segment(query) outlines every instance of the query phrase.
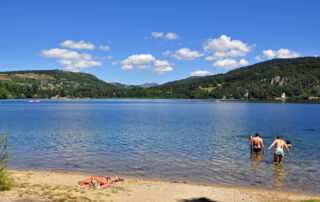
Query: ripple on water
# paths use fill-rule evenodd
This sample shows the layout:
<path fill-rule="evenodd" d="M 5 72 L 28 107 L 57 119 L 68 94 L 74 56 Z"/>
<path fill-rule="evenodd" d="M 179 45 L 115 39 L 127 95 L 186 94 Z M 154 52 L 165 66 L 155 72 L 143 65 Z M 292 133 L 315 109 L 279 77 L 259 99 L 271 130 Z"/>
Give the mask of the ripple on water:
<path fill-rule="evenodd" d="M 81 172 L 147 178 L 153 178 L 177 181 L 199 182 L 207 184 L 213 184 L 249 186 L 253 185 L 258 187 L 282 189 L 320 193 L 320 161 L 320 153 L 316 152 L 320 143 L 317 132 L 320 131 L 319 119 L 320 115 L 320 105 L 288 104 L 239 103 L 189 102 L 182 100 L 102 100 L 41 100 L 40 105 L 31 105 L 23 100 L 12 100 L 0 101 L 0 133 L 9 132 L 9 144 L 14 147 L 11 151 L 12 157 L 9 161 L 8 168 L 22 169 L 34 169 Z M 270 145 L 277 134 L 281 134 L 285 140 L 289 139 L 293 145 L 291 149 L 292 155 L 285 155 L 284 166 L 278 167 L 273 165 L 273 152 L 266 151 L 265 156 L 255 157 L 250 157 L 248 135 L 259 131 L 266 147 Z"/>

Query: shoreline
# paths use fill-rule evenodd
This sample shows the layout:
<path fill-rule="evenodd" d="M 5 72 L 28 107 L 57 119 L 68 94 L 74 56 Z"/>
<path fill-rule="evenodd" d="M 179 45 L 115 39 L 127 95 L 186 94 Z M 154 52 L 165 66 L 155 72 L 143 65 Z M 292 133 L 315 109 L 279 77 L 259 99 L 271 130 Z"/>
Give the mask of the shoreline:
<path fill-rule="evenodd" d="M 187 181 L 189 180 L 164 179 L 148 177 L 134 177 L 123 175 L 117 175 L 117 177 L 123 178 L 125 179 L 142 181 L 155 182 L 167 183 L 178 184 L 185 184 L 197 186 L 204 186 L 220 188 L 225 188 L 238 189 L 250 191 L 265 191 L 278 192 L 284 194 L 299 194 L 303 195 L 314 196 L 320 198 L 320 193 L 302 191 L 288 190 L 279 188 L 279 189 L 270 188 L 266 186 L 243 185 L 237 185 L 229 184 L 227 185 L 214 183 L 197 181 L 193 182 Z M 54 174 L 71 175 L 93 176 L 96 175 L 100 176 L 104 176 L 103 174 L 99 173 L 88 173 L 73 171 L 65 171 L 47 170 L 43 170 L 21 169 L 6 169 L 6 171 L 11 172 L 45 172 Z M 110 175 L 116 177 L 116 174 L 114 175 Z"/>
<path fill-rule="evenodd" d="M 6 199 L 4 201 L 26 200 L 27 199 L 39 201 L 57 200 L 65 198 L 66 200 L 77 199 L 76 201 L 88 201 L 97 200 L 108 201 L 108 200 L 119 201 L 185 201 L 193 199 L 205 198 L 214 201 L 237 201 L 241 200 L 248 201 L 268 201 L 299 200 L 320 199 L 320 194 L 294 192 L 271 189 L 264 189 L 247 187 L 233 186 L 211 185 L 194 183 L 174 182 L 170 181 L 153 179 L 125 178 L 125 181 L 116 183 L 115 187 L 111 187 L 101 190 L 97 189 L 77 188 L 77 182 L 90 176 L 90 174 L 60 171 L 24 170 L 6 170 L 14 180 L 16 185 L 10 191 L 0 192 L 0 198 Z"/>
<path fill-rule="evenodd" d="M 117 98 L 119 97 L 103 98 L 70 98 L 64 97 L 66 98 L 12 98 L 0 99 L 1 100 L 36 100 L 34 99 L 43 100 L 59 100 L 63 101 L 70 100 L 105 100 L 103 99 L 110 100 L 123 100 L 127 99 L 132 100 L 179 100 L 200 101 L 205 101 L 216 102 L 216 101 L 224 103 L 252 103 L 273 104 L 320 104 L 320 99 L 306 100 L 284 100 L 286 101 L 279 100 L 273 99 L 275 100 L 258 100 L 238 99 L 224 99 L 204 98 L 153 98 L 147 98 L 129 97 Z"/>

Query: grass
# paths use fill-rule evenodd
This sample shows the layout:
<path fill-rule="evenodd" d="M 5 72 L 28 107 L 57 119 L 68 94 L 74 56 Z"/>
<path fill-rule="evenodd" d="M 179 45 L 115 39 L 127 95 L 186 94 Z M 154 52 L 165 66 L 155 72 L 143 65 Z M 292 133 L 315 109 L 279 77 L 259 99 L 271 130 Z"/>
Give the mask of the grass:
<path fill-rule="evenodd" d="M 73 186 L 67 185 L 55 185 L 35 183 L 29 183 L 25 178 L 26 175 L 32 175 L 32 173 L 26 173 L 25 176 L 19 176 L 14 178 L 17 182 L 14 186 L 18 191 L 18 196 L 23 198 L 28 196 L 32 197 L 40 197 L 45 200 L 49 201 L 64 202 L 69 202 L 84 201 L 86 202 L 106 200 L 108 201 L 112 198 L 110 198 L 113 194 L 117 194 L 124 191 L 130 191 L 124 188 L 116 186 L 114 187 L 109 187 L 106 189 L 84 189 Z M 16 174 L 12 173 L 13 177 Z"/>
<path fill-rule="evenodd" d="M 72 186 L 64 186 L 58 185 L 53 187 L 49 185 L 45 184 L 44 185 L 36 184 L 32 184 L 31 186 L 27 186 L 31 184 L 28 183 L 24 183 L 19 186 L 16 187 L 21 188 L 29 187 L 30 188 L 23 191 L 19 194 L 19 197 L 22 197 L 24 195 L 35 195 L 48 198 L 50 200 L 60 202 L 69 201 L 67 202 L 74 201 L 78 201 L 79 198 L 70 194 L 73 190 L 74 190 Z M 83 200 L 89 201 L 91 200 L 87 198 L 83 198 Z M 76 190 L 79 191 L 81 190 Z"/>
<path fill-rule="evenodd" d="M 41 194 L 46 195 L 52 195 L 52 191 L 51 190 L 49 191 L 44 192 Z"/>
<path fill-rule="evenodd" d="M 86 200 L 90 202 L 92 201 L 92 200 L 85 196 L 81 196 L 77 198 L 81 199 Z"/>
<path fill-rule="evenodd" d="M 39 184 L 34 184 L 33 183 L 32 188 L 37 188 L 42 186 Z"/>
<path fill-rule="evenodd" d="M 199 89 L 208 91 L 209 92 L 213 91 L 216 87 L 211 87 L 205 88 L 200 86 Z"/>
<path fill-rule="evenodd" d="M 64 198 L 66 197 L 62 198 L 61 198 L 56 201 L 58 202 L 63 202 L 68 200 L 68 198 Z"/>

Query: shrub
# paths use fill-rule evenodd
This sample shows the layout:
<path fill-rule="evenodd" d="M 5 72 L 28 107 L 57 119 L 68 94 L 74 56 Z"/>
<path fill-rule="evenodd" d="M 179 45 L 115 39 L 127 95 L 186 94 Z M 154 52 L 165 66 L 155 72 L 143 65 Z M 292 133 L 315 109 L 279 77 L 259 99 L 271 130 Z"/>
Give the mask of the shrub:
<path fill-rule="evenodd" d="M 8 98 L 8 94 L 7 90 L 3 87 L 0 87 L 0 99 L 7 99 Z"/>
<path fill-rule="evenodd" d="M 9 156 L 8 151 L 7 151 L 9 147 L 8 147 L 7 143 L 8 137 L 9 136 L 0 134 L 0 191 L 7 190 L 11 189 L 10 188 L 10 182 L 6 171 L 5 170 L 5 169 L 7 165 L 7 160 Z"/>

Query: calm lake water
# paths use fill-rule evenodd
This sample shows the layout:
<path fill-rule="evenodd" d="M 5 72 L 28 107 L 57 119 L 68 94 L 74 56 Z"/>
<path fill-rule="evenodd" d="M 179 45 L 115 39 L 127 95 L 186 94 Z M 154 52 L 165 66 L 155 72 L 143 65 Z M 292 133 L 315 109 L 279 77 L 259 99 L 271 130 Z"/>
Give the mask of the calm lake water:
<path fill-rule="evenodd" d="M 43 100 L 39 103 L 29 103 L 25 100 L 0 100 L 0 133 L 9 133 L 9 145 L 15 147 L 9 151 L 13 156 L 9 160 L 8 169 L 19 169 L 48 170 L 89 173 L 127 177 L 160 179 L 173 181 L 269 188 L 305 192 L 320 193 L 320 104 L 229 103 L 208 101 L 127 99 L 101 99 L 97 100 Z M 285 140 L 290 139 L 293 145 L 291 149 L 292 155 L 285 155 L 284 164 L 281 168 L 273 165 L 273 151 L 266 151 L 265 155 L 260 157 L 250 156 L 250 148 L 248 135 L 259 131 L 267 148 L 278 134 L 282 134 Z"/>

